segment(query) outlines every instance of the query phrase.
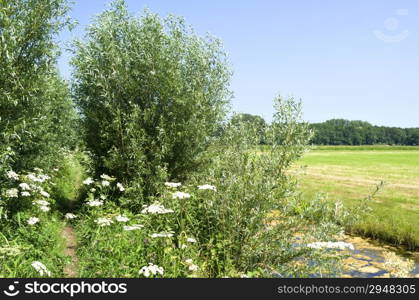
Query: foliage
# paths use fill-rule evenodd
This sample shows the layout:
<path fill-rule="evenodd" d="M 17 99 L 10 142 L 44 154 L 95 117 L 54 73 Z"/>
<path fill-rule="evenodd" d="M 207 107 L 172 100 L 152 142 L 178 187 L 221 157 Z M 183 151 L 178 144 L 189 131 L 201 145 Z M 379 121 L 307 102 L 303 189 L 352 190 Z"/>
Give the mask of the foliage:
<path fill-rule="evenodd" d="M 244 113 L 240 113 L 233 115 L 233 116 L 230 121 L 232 126 L 245 126 L 250 130 L 255 130 L 257 135 L 260 139 L 256 142 L 259 144 L 266 144 L 265 132 L 268 125 L 265 120 L 261 117 L 257 115 L 255 115 Z"/>
<path fill-rule="evenodd" d="M 226 103 L 229 93 L 227 89 L 230 73 L 226 65 L 226 59 L 218 40 L 211 38 L 203 39 L 199 37 L 184 23 L 183 19 L 171 16 L 163 20 L 156 15 L 146 11 L 141 18 L 132 17 L 128 12 L 123 1 L 115 1 L 110 9 L 98 16 L 93 24 L 89 27 L 86 39 L 75 44 L 75 56 L 72 62 L 74 69 L 74 97 L 83 116 L 87 146 L 93 155 L 97 175 L 105 172 L 117 177 L 132 188 L 129 191 L 133 206 L 142 202 L 142 198 L 155 194 L 158 190 L 156 183 L 162 181 L 165 177 L 183 179 L 187 173 L 200 165 L 202 152 L 207 148 L 210 142 L 209 137 L 223 117 Z"/>
<path fill-rule="evenodd" d="M 69 24 L 65 16 L 68 11 L 68 7 L 65 0 L 29 1 L 0 1 L 0 67 L 1 71 L 0 76 L 0 159 L 5 159 L 5 151 L 13 154 L 13 159 L 7 162 L 10 167 L 17 171 L 30 169 L 34 167 L 50 167 L 59 156 L 59 149 L 74 141 L 73 128 L 76 116 L 71 102 L 66 84 L 59 78 L 55 65 L 58 50 L 54 38 L 58 32 Z"/>
<path fill-rule="evenodd" d="M 312 141 L 313 144 L 320 145 L 373 145 L 377 144 L 396 145 L 410 145 L 412 146 L 419 145 L 419 128 L 403 128 L 379 126 L 374 126 L 367 122 L 359 121 L 352 121 L 340 119 L 333 119 L 320 123 L 316 123 L 309 125 L 314 129 L 316 133 Z"/>

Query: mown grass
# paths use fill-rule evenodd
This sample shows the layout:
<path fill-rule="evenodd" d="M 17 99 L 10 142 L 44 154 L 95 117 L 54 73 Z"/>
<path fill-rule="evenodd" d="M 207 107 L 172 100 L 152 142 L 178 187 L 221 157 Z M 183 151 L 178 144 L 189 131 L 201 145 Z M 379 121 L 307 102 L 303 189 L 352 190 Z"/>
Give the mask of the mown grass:
<path fill-rule="evenodd" d="M 383 146 L 377 148 L 371 147 L 369 151 L 367 147 L 361 146 L 357 152 L 355 147 L 320 147 L 308 153 L 298 162 L 298 166 L 306 166 L 300 185 L 305 198 L 313 198 L 319 193 L 325 193 L 331 201 L 340 200 L 348 206 L 356 205 L 359 199 L 367 197 L 380 181 L 385 181 L 384 187 L 370 203 L 371 210 L 370 217 L 361 221 L 350 229 L 364 235 L 407 246 L 412 249 L 417 249 L 419 245 L 419 147 L 406 147 L 406 148 Z"/>

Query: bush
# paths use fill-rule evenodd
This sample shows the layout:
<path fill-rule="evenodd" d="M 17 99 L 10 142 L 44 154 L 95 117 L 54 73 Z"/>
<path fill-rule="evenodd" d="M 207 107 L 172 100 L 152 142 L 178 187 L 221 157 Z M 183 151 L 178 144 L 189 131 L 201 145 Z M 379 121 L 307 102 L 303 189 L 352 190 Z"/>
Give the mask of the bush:
<path fill-rule="evenodd" d="M 118 178 L 132 187 L 126 191 L 137 199 L 131 204 L 141 203 L 143 198 L 155 194 L 158 189 L 157 184 L 167 177 L 183 179 L 188 172 L 198 167 L 202 162 L 201 154 L 210 144 L 210 137 L 224 116 L 226 102 L 229 95 L 227 88 L 230 72 L 226 66 L 226 57 L 220 47 L 220 42 L 214 38 L 201 39 L 179 18 L 171 16 L 163 20 L 156 15 L 146 11 L 141 18 L 135 18 L 128 13 L 123 1 L 115 1 L 110 9 L 99 15 L 89 28 L 85 41 L 75 42 L 75 56 L 72 62 L 74 73 L 73 93 L 83 117 L 83 122 L 86 132 L 86 143 L 93 156 L 97 175 L 108 173 Z"/>

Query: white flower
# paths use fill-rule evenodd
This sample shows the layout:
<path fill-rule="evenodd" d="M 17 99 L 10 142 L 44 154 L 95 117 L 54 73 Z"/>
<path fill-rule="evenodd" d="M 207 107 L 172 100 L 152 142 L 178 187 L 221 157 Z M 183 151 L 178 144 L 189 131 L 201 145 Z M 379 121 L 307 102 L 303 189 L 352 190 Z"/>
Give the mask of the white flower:
<path fill-rule="evenodd" d="M 6 176 L 10 179 L 17 180 L 19 179 L 19 175 L 15 172 L 11 170 L 6 172 Z"/>
<path fill-rule="evenodd" d="M 91 207 L 95 207 L 103 205 L 103 201 L 97 200 L 91 200 L 86 203 L 86 204 Z"/>
<path fill-rule="evenodd" d="M 198 270 L 198 266 L 194 264 L 192 259 L 186 259 L 185 262 L 188 266 L 188 269 L 193 272 Z"/>
<path fill-rule="evenodd" d="M 117 183 L 117 187 L 121 192 L 125 191 L 125 189 L 121 183 Z"/>
<path fill-rule="evenodd" d="M 51 209 L 50 208 L 49 206 L 41 206 L 39 207 L 41 211 L 46 212 L 47 212 Z"/>
<path fill-rule="evenodd" d="M 78 217 L 74 214 L 70 213 L 66 213 L 65 216 L 66 219 L 73 219 Z"/>
<path fill-rule="evenodd" d="M 41 191 L 40 194 L 45 197 L 48 198 L 50 197 L 50 194 L 44 191 Z"/>
<path fill-rule="evenodd" d="M 151 263 L 148 264 L 150 265 L 142 267 L 139 272 L 139 274 L 144 276 L 147 277 L 149 277 L 152 273 L 152 275 L 156 275 L 158 274 L 163 275 L 164 271 L 164 269 L 163 268 L 158 266 Z"/>
<path fill-rule="evenodd" d="M 107 199 L 106 198 L 106 196 L 104 195 L 100 195 L 100 199 L 103 200 Z"/>
<path fill-rule="evenodd" d="M 211 190 L 216 191 L 216 187 L 212 185 L 206 184 L 204 185 L 199 185 L 198 188 L 200 190 Z"/>
<path fill-rule="evenodd" d="M 60 170 L 58 168 L 54 168 L 53 170 L 54 172 L 58 172 Z"/>
<path fill-rule="evenodd" d="M 31 265 L 41 276 L 43 276 L 47 275 L 49 277 L 51 276 L 51 272 L 47 269 L 45 265 L 38 261 L 33 261 Z"/>
<path fill-rule="evenodd" d="M 155 214 L 160 214 L 173 213 L 174 211 L 170 209 L 166 209 L 164 206 L 157 202 L 156 202 L 148 206 L 144 206 L 143 211 L 142 209 L 141 213 L 146 214 L 146 213 Z"/>
<path fill-rule="evenodd" d="M 307 244 L 307 247 L 314 249 L 320 249 L 324 248 L 329 249 L 335 249 L 344 250 L 348 249 L 350 250 L 354 250 L 354 248 L 353 244 L 344 242 L 315 242 Z"/>
<path fill-rule="evenodd" d="M 195 240 L 197 239 L 192 238 L 187 238 L 187 242 L 194 243 L 198 242 Z"/>
<path fill-rule="evenodd" d="M 165 182 L 165 186 L 169 187 L 174 188 L 181 186 L 181 184 L 179 181 L 178 183 L 172 182 Z"/>
<path fill-rule="evenodd" d="M 35 175 L 31 173 L 27 175 L 27 178 L 34 182 L 39 182 L 41 183 L 49 179 L 50 179 L 50 177 L 46 175 L 40 174 L 37 176 L 35 176 Z"/>
<path fill-rule="evenodd" d="M 169 232 L 163 232 L 159 233 L 154 233 L 150 235 L 152 237 L 150 238 L 166 237 L 172 237 L 173 235 L 173 233 Z"/>
<path fill-rule="evenodd" d="M 186 246 L 188 245 L 182 244 L 180 245 L 180 249 L 184 249 L 188 247 Z"/>
<path fill-rule="evenodd" d="M 119 215 L 114 218 L 119 222 L 128 222 L 129 220 L 129 218 L 125 216 Z"/>
<path fill-rule="evenodd" d="M 32 202 L 34 205 L 47 206 L 50 204 L 48 201 L 42 200 L 36 200 Z"/>
<path fill-rule="evenodd" d="M 138 224 L 133 224 L 135 225 L 127 226 L 123 226 L 123 230 L 127 231 L 131 231 L 140 229 L 144 227 L 144 225 Z"/>
<path fill-rule="evenodd" d="M 185 199 L 190 198 L 191 195 L 189 193 L 181 192 L 177 191 L 179 192 L 172 193 L 172 197 L 175 199 Z"/>
<path fill-rule="evenodd" d="M 95 192 L 97 190 L 95 188 L 91 188 L 90 191 L 91 192 Z"/>
<path fill-rule="evenodd" d="M 26 183 L 20 183 L 19 186 L 22 190 L 30 191 L 31 189 L 31 187 Z"/>
<path fill-rule="evenodd" d="M 107 175 L 106 174 L 102 174 L 100 177 L 105 180 L 107 181 L 111 181 L 115 180 L 115 178 Z"/>
<path fill-rule="evenodd" d="M 110 185 L 110 182 L 106 180 L 102 180 L 101 182 L 102 186 L 106 187 Z"/>
<path fill-rule="evenodd" d="M 84 186 L 85 185 L 89 185 L 95 182 L 94 181 L 92 178 L 89 177 L 83 181 Z"/>
<path fill-rule="evenodd" d="M 193 260 L 191 259 L 187 259 L 184 261 L 188 264 L 192 264 L 193 262 Z"/>
<path fill-rule="evenodd" d="M 35 217 L 32 217 L 28 219 L 27 223 L 30 225 L 34 225 L 39 222 L 39 218 Z"/>
<path fill-rule="evenodd" d="M 107 218 L 99 218 L 95 220 L 95 224 L 96 222 L 99 226 L 103 227 L 104 226 L 108 226 L 112 224 L 114 222 L 111 219 Z"/>
<path fill-rule="evenodd" d="M 18 197 L 18 189 L 14 188 L 8 190 L 7 189 L 5 193 L 6 197 L 12 198 L 14 198 Z"/>
<path fill-rule="evenodd" d="M 31 196 L 30 195 L 30 193 L 26 191 L 22 192 L 21 191 L 21 195 L 25 197 Z"/>

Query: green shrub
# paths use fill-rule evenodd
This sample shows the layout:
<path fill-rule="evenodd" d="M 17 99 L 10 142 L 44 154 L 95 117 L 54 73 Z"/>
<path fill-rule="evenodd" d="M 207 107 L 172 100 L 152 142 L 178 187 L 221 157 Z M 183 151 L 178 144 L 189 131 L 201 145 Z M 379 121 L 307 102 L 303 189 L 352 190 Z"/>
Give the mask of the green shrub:
<path fill-rule="evenodd" d="M 179 18 L 171 16 L 163 20 L 156 15 L 146 11 L 141 18 L 132 17 L 128 12 L 123 1 L 115 1 L 110 9 L 99 15 L 89 28 L 85 40 L 75 43 L 75 56 L 72 62 L 74 69 L 73 93 L 82 114 L 86 135 L 86 143 L 93 156 L 96 174 L 109 173 L 131 186 L 127 191 L 134 205 L 142 202 L 143 197 L 155 194 L 158 189 L 157 184 L 167 177 L 183 179 L 188 172 L 198 167 L 202 161 L 201 154 L 210 144 L 209 136 L 214 132 L 224 115 L 226 102 L 229 95 L 227 88 L 230 72 L 226 66 L 226 59 L 218 40 L 211 38 L 203 39 L 199 37 Z"/>

